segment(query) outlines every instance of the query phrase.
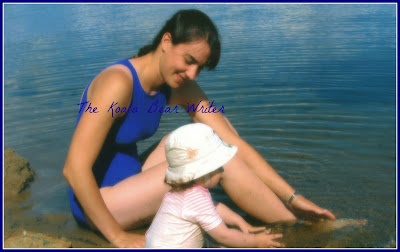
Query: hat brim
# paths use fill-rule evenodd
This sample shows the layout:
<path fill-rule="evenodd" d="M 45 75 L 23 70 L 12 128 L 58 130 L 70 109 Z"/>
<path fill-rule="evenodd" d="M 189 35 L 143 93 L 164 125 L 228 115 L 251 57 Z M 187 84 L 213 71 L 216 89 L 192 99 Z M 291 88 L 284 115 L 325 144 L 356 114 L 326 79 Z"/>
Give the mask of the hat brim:
<path fill-rule="evenodd" d="M 168 167 L 166 173 L 166 183 L 186 183 L 201 177 L 214 171 L 224 166 L 227 162 L 231 160 L 237 152 L 238 148 L 239 147 L 235 146 L 229 145 L 221 141 L 221 143 L 215 151 L 207 156 L 201 158 L 180 167 Z"/>

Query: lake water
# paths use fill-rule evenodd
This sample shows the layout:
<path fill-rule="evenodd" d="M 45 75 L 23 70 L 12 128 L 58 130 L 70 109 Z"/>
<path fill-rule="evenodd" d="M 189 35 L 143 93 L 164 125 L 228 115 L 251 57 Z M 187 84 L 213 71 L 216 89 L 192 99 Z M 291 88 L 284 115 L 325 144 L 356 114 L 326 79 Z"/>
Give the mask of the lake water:
<path fill-rule="evenodd" d="M 216 70 L 211 72 L 203 71 L 197 80 L 217 106 L 224 105 L 226 114 L 243 138 L 253 145 L 288 182 L 314 202 L 333 211 L 338 218 L 368 219 L 368 225 L 360 228 L 345 228 L 329 234 L 327 243 L 345 247 L 384 247 L 397 242 L 396 97 L 396 4 L 389 4 L 5 4 L 4 9 L 4 146 L 13 148 L 29 160 L 38 177 L 31 186 L 30 214 L 69 213 L 67 198 L 67 184 L 61 173 L 69 143 L 73 132 L 81 93 L 93 76 L 114 61 L 134 55 L 141 46 L 148 43 L 163 24 L 176 10 L 184 8 L 197 8 L 206 12 L 217 23 L 222 39 L 222 57 Z M 189 120 L 184 112 L 175 115 L 165 114 L 156 135 L 140 144 L 139 149 L 143 150 L 166 133 Z"/>

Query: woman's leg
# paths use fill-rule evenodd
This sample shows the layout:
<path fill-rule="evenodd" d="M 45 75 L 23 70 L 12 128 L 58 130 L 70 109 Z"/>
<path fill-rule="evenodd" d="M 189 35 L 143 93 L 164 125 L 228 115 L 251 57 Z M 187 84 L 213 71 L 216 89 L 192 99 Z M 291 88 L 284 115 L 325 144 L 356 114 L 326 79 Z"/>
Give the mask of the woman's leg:
<path fill-rule="evenodd" d="M 157 146 L 148 156 L 142 167 L 142 171 L 144 171 L 157 165 L 163 162 L 166 162 L 165 147 L 165 142 L 169 134 L 167 134 L 160 140 Z"/>
<path fill-rule="evenodd" d="M 268 223 L 281 222 L 290 223 L 296 221 L 296 217 L 286 207 L 273 191 L 236 155 L 233 159 L 224 166 L 224 171 L 221 184 L 228 195 L 240 208 L 249 214 L 258 219 Z M 238 135 L 237 131 L 227 118 L 225 116 L 225 119 L 232 131 Z M 260 203 L 264 201 L 264 205 Z"/>
<path fill-rule="evenodd" d="M 136 175 L 130 177 L 120 182 L 113 186 L 101 188 L 100 190 L 103 198 L 108 208 L 121 226 L 128 230 L 129 229 L 140 227 L 150 222 L 160 207 L 164 194 L 169 191 L 170 187 L 164 183 L 165 173 L 168 164 L 166 161 L 164 146 L 167 136 L 163 137 L 159 143 L 148 156 L 142 167 L 142 172 Z"/>
<path fill-rule="evenodd" d="M 289 211 L 283 203 L 269 187 L 236 155 L 232 160 L 225 165 L 221 184 L 227 194 L 242 210 L 256 218 L 267 223 L 282 222 L 288 223 L 296 221 L 296 218 L 291 211 Z M 165 162 L 166 158 L 165 155 L 164 146 L 167 135 L 161 140 L 159 144 L 149 156 L 146 162 L 143 166 L 142 170 L 146 170 L 153 166 L 156 162 Z"/>
<path fill-rule="evenodd" d="M 222 178 L 220 183 L 225 191 L 235 204 L 244 211 L 257 219 L 267 223 L 294 223 L 298 219 L 286 207 L 273 191 L 253 172 L 245 164 L 236 154 L 224 167 L 224 171 L 222 175 Z"/>
<path fill-rule="evenodd" d="M 150 222 L 156 213 L 160 206 L 165 193 L 171 188 L 164 182 L 165 171 L 167 166 L 167 162 L 162 162 L 157 165 L 138 174 L 130 177 L 113 186 L 101 188 L 100 190 L 103 198 L 109 210 L 120 225 L 125 229 L 130 229 L 140 227 Z"/>
<path fill-rule="evenodd" d="M 296 221 L 296 217 L 286 207 L 271 189 L 236 155 L 233 159 L 224 166 L 224 172 L 222 177 L 221 184 L 225 191 L 235 204 L 247 213 L 256 218 L 267 223 L 283 222 L 288 223 Z M 155 174 L 159 177 L 158 180 L 161 185 L 159 194 L 163 196 L 170 188 L 162 182 L 164 181 L 165 170 L 167 165 L 164 147 L 167 136 L 163 137 L 158 145 L 148 157 L 142 168 L 143 173 Z M 155 186 L 150 191 L 148 195 L 145 191 L 143 199 L 150 197 L 150 193 L 157 194 L 157 190 Z M 157 209 L 151 211 L 154 215 L 161 203 L 162 197 L 158 196 Z M 231 128 L 236 131 L 230 123 L 228 119 L 226 119 Z M 128 184 L 132 189 L 132 184 L 123 182 L 123 185 Z M 136 179 L 140 180 L 140 176 Z M 140 190 L 135 187 L 135 190 Z M 124 190 L 123 186 L 120 187 Z M 145 179 L 144 183 L 147 183 Z"/>

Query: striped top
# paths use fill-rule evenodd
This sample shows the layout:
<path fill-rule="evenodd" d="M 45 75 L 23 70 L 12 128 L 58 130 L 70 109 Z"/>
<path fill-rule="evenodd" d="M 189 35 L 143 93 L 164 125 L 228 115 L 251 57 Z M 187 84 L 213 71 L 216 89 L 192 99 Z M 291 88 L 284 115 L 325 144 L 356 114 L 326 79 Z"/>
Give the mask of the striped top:
<path fill-rule="evenodd" d="M 196 185 L 191 188 L 184 191 L 171 191 L 166 194 L 160 207 L 149 229 L 146 233 L 146 248 L 202 248 L 204 243 L 203 231 L 209 231 L 218 226 L 222 221 L 216 210 L 209 191 L 206 188 Z"/>

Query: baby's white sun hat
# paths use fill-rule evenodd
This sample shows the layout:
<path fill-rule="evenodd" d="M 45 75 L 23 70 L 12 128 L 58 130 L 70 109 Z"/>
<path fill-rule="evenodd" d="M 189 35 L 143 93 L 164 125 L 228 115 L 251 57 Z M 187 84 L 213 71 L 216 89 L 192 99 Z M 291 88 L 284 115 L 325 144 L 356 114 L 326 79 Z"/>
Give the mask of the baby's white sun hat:
<path fill-rule="evenodd" d="M 214 171 L 224 165 L 234 156 L 237 151 L 237 147 L 228 144 L 222 141 L 220 137 L 214 132 L 212 128 L 202 123 L 192 123 L 180 127 L 172 132 L 167 138 L 165 145 L 165 149 L 167 160 L 169 164 L 166 173 L 166 183 L 186 183 L 196 179 Z"/>

